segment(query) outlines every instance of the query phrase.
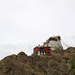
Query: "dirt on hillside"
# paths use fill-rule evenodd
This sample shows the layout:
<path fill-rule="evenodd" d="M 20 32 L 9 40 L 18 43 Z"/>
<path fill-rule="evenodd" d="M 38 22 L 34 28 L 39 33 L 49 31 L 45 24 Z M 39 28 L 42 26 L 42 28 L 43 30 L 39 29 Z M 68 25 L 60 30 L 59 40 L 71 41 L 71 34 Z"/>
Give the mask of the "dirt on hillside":
<path fill-rule="evenodd" d="M 71 47 L 65 50 L 59 50 L 59 49 L 52 51 L 52 56 L 41 56 L 41 57 L 34 54 L 30 56 L 28 56 L 23 52 L 18 53 L 20 54 L 15 55 L 11 55 L 6 57 L 0 61 L 0 75 L 72 75 L 71 71 L 70 73 L 69 73 L 71 65 L 69 63 L 72 57 L 75 61 L 75 48 L 71 48 Z"/>

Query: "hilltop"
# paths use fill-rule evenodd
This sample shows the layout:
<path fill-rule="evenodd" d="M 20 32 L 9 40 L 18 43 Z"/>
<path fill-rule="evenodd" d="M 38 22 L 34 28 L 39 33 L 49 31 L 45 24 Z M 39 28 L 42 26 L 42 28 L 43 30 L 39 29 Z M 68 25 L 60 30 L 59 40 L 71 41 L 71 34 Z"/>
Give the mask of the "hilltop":
<path fill-rule="evenodd" d="M 1 60 L 0 61 L 0 75 L 68 75 L 66 74 L 71 75 L 73 74 L 71 72 L 69 73 L 70 67 L 71 65 L 69 63 L 71 59 L 71 58 L 75 59 L 75 48 L 69 47 L 71 48 L 69 48 L 65 50 L 61 50 L 59 49 L 52 51 L 52 56 L 38 56 L 34 54 L 30 55 L 32 56 L 28 56 L 23 52 L 21 52 L 16 55 L 12 55 L 8 56 Z"/>

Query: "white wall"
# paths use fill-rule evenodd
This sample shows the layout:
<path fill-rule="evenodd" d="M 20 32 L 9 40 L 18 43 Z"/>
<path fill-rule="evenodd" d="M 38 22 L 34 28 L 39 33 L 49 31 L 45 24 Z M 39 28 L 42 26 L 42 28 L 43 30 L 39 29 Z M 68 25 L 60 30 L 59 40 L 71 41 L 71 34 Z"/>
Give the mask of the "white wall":
<path fill-rule="evenodd" d="M 54 50 L 54 48 L 59 48 L 63 45 L 61 45 L 61 40 L 58 40 L 56 41 L 53 40 L 49 42 L 48 45 L 48 46 L 52 47 L 52 50 Z"/>

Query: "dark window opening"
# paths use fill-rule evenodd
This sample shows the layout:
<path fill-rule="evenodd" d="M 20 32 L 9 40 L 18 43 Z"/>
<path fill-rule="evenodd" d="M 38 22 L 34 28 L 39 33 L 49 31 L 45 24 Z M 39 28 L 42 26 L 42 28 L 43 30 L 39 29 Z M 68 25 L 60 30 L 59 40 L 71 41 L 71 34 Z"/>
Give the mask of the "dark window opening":
<path fill-rule="evenodd" d="M 49 51 L 48 54 L 49 56 Z"/>
<path fill-rule="evenodd" d="M 60 36 L 59 35 L 58 39 L 61 40 Z"/>
<path fill-rule="evenodd" d="M 38 54 L 38 52 L 35 53 Z"/>
<path fill-rule="evenodd" d="M 48 49 L 47 49 L 48 51 L 50 50 Z"/>
<path fill-rule="evenodd" d="M 43 52 L 44 54 L 44 51 Z"/>

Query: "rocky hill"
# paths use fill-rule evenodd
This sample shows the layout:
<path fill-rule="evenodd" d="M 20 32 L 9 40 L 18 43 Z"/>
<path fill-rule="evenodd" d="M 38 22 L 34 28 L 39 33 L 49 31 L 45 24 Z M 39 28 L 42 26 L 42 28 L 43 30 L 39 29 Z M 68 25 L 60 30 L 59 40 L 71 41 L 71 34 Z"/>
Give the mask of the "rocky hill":
<path fill-rule="evenodd" d="M 70 68 L 71 65 L 69 63 L 72 57 L 75 61 L 75 48 L 69 48 L 65 50 L 60 50 L 58 49 L 54 51 L 52 51 L 52 56 L 42 56 L 40 57 L 34 54 L 30 56 L 28 56 L 23 52 L 18 53 L 20 54 L 8 56 L 1 60 L 0 63 L 0 75 L 72 75 L 71 71 L 69 74 Z"/>

